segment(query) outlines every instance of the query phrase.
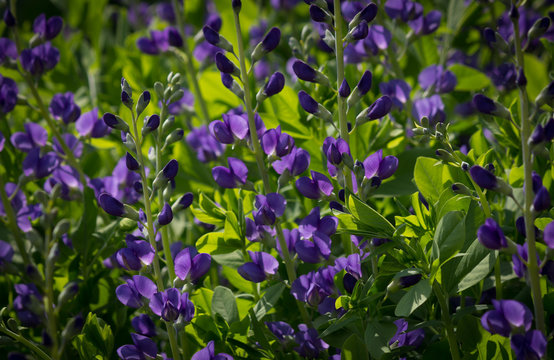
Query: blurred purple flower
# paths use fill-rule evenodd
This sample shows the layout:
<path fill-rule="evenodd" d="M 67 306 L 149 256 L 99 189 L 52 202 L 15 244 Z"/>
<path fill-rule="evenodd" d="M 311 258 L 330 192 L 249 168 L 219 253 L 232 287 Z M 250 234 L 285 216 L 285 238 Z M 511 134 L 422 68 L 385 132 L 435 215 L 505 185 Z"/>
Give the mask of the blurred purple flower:
<path fill-rule="evenodd" d="M 157 291 L 156 285 L 147 277 L 139 275 L 134 275 L 131 279 L 127 279 L 125 284 L 119 285 L 116 289 L 116 295 L 120 302 L 125 305 L 134 308 L 139 308 L 144 305 L 143 298 L 150 299 Z"/>
<path fill-rule="evenodd" d="M 132 333 L 131 335 L 134 345 L 127 344 L 122 346 L 117 349 L 117 353 L 120 358 L 124 360 L 152 359 L 156 358 L 158 351 L 156 344 L 154 341 L 147 337 L 139 334 Z"/>
<path fill-rule="evenodd" d="M 50 42 L 46 42 L 31 49 L 22 50 L 20 59 L 23 69 L 33 75 L 41 75 L 45 72 L 53 69 L 57 64 L 59 62 L 60 56 L 59 50 L 51 45 Z"/>

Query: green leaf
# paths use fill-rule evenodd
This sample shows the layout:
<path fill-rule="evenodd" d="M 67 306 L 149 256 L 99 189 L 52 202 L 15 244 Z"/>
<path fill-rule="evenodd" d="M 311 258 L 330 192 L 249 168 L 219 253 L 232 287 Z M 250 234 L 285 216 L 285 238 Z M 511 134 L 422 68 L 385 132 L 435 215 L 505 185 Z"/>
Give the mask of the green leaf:
<path fill-rule="evenodd" d="M 256 304 L 254 307 L 254 313 L 257 320 L 260 321 L 266 314 L 270 310 L 275 306 L 279 299 L 283 291 L 286 287 L 284 283 L 279 283 L 272 286 L 267 289 L 264 294 Z"/>
<path fill-rule="evenodd" d="M 476 155 L 479 156 L 485 153 L 490 150 L 490 146 L 481 129 L 480 129 L 471 136 L 469 142 L 472 150 L 473 148 L 474 150 Z"/>
<path fill-rule="evenodd" d="M 112 330 L 103 320 L 99 318 L 93 313 L 89 313 L 80 335 L 75 337 L 73 344 L 82 359 L 90 359 L 100 355 L 103 358 L 110 358 L 113 348 L 114 342 Z"/>
<path fill-rule="evenodd" d="M 428 279 L 422 279 L 415 285 L 409 288 L 405 295 L 401 298 L 396 307 L 395 311 L 395 315 L 401 317 L 406 317 L 410 315 L 420 306 L 425 303 L 431 294 L 432 290 L 431 286 Z"/>
<path fill-rule="evenodd" d="M 352 214 L 356 220 L 369 227 L 383 233 L 385 238 L 390 238 L 394 234 L 395 228 L 389 221 L 355 195 L 350 194 L 348 198 L 348 209 Z"/>
<path fill-rule="evenodd" d="M 443 171 L 444 165 L 439 162 L 435 159 L 423 157 L 417 159 L 414 171 L 414 178 L 416 185 L 429 204 L 434 204 L 439 198 L 443 188 Z"/>
<path fill-rule="evenodd" d="M 489 86 L 491 82 L 489 78 L 483 73 L 475 69 L 465 65 L 459 64 L 454 64 L 448 69 L 453 72 L 457 79 L 457 84 L 455 88 L 456 91 L 477 91 L 485 88 Z"/>
<path fill-rule="evenodd" d="M 212 255 L 223 254 L 227 254 L 233 252 L 238 249 L 241 249 L 241 242 L 235 239 L 225 240 L 224 233 L 218 232 L 213 232 L 202 235 L 197 241 L 196 246 L 199 252 L 208 253 Z"/>
<path fill-rule="evenodd" d="M 453 211 L 447 213 L 439 222 L 436 229 L 433 241 L 432 256 L 433 259 L 440 259 L 441 263 L 448 259 L 458 251 L 463 245 L 465 238 L 464 215 L 458 211 Z"/>
<path fill-rule="evenodd" d="M 211 304 L 213 296 L 213 291 L 209 289 L 203 287 L 195 291 L 191 297 L 191 299 L 197 309 L 200 308 L 206 313 L 211 315 Z"/>
<path fill-rule="evenodd" d="M 76 231 L 72 234 L 73 244 L 76 250 L 85 258 L 87 258 L 93 241 L 92 235 L 96 228 L 96 221 L 98 210 L 95 199 L 94 192 L 90 187 L 86 187 L 84 193 L 84 211 L 81 217 L 81 219 Z"/>
<path fill-rule="evenodd" d="M 390 349 L 388 344 L 391 338 L 396 333 L 397 327 L 392 321 L 387 322 L 383 321 L 379 322 L 379 321 L 374 320 L 369 322 L 366 328 L 364 338 L 367 350 L 368 350 L 372 358 L 379 359 L 386 353 L 390 353 Z"/>
<path fill-rule="evenodd" d="M 219 314 L 226 320 L 229 325 L 236 321 L 239 321 L 239 314 L 237 305 L 235 297 L 233 293 L 229 288 L 221 286 L 217 286 L 214 291 L 212 299 L 212 310 L 213 314 Z"/>
<path fill-rule="evenodd" d="M 363 341 L 355 334 L 353 334 L 345 341 L 341 350 L 341 360 L 359 360 L 368 359 L 368 352 Z"/>

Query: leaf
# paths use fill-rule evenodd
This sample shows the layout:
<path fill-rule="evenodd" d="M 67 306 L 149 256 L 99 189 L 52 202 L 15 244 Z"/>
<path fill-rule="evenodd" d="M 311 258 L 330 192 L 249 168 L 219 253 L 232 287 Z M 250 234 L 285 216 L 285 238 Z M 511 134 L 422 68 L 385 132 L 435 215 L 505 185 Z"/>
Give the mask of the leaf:
<path fill-rule="evenodd" d="M 428 279 L 422 279 L 415 285 L 409 288 L 405 295 L 401 298 L 396 307 L 395 311 L 395 315 L 401 317 L 407 317 L 420 306 L 425 303 L 431 294 L 432 290 L 431 286 Z"/>
<path fill-rule="evenodd" d="M 98 210 L 95 199 L 94 192 L 90 187 L 86 187 L 84 191 L 84 210 L 77 230 L 73 233 L 71 238 L 74 239 L 73 244 L 76 250 L 84 256 L 85 260 L 88 256 L 93 239 L 92 235 L 96 228 L 96 221 Z"/>
<path fill-rule="evenodd" d="M 375 320 L 368 323 L 365 332 L 364 339 L 366 347 L 372 358 L 379 359 L 386 353 L 390 353 L 389 342 L 396 332 L 397 328 L 395 324 L 392 323 L 392 321 L 388 322 L 382 321 L 380 322 Z"/>
<path fill-rule="evenodd" d="M 448 69 L 453 72 L 457 79 L 457 84 L 455 88 L 456 91 L 477 91 L 485 88 L 491 85 L 490 79 L 483 73 L 475 69 L 465 65 L 459 64 L 454 64 Z"/>
<path fill-rule="evenodd" d="M 448 259 L 458 251 L 463 245 L 465 238 L 464 215 L 458 211 L 451 211 L 446 214 L 439 222 L 436 229 L 433 241 L 432 258 L 435 259 L 440 259 L 440 263 L 441 263 Z"/>
<path fill-rule="evenodd" d="M 228 324 L 232 324 L 234 322 L 239 321 L 239 314 L 237 305 L 235 297 L 233 293 L 229 288 L 221 286 L 217 286 L 214 291 L 212 299 L 212 311 L 214 315 L 217 314 L 221 315 L 227 322 Z"/>
<path fill-rule="evenodd" d="M 350 194 L 348 198 L 348 209 L 357 220 L 362 223 L 366 225 L 370 228 L 375 229 L 383 233 L 385 238 L 390 238 L 394 234 L 395 228 L 389 221 L 355 195 Z"/>
<path fill-rule="evenodd" d="M 110 358 L 113 348 L 114 343 L 113 334 L 110 326 L 105 323 L 102 319 L 97 317 L 94 313 L 89 313 L 80 335 L 75 338 L 73 344 L 82 359 L 90 359 L 100 355 L 104 358 Z"/>
<path fill-rule="evenodd" d="M 359 360 L 368 359 L 368 352 L 362 340 L 355 334 L 353 334 L 345 341 L 341 350 L 341 360 Z"/>
<path fill-rule="evenodd" d="M 202 235 L 196 242 L 196 247 L 199 252 L 208 253 L 212 255 L 223 254 L 227 254 L 232 252 L 238 249 L 241 249 L 241 245 L 240 241 L 235 239 L 225 240 L 224 233 L 218 232 L 213 232 Z"/>
<path fill-rule="evenodd" d="M 414 179 L 417 187 L 422 194 L 429 203 L 430 204 L 434 204 L 439 198 L 443 188 L 443 169 L 444 165 L 440 163 L 435 159 L 423 157 L 417 159 L 414 171 Z"/>
<path fill-rule="evenodd" d="M 264 294 L 256 304 L 254 307 L 254 313 L 257 320 L 259 321 L 265 316 L 267 312 L 273 308 L 278 301 L 283 291 L 286 287 L 284 283 L 279 283 L 272 286 L 267 289 Z"/>
<path fill-rule="evenodd" d="M 211 315 L 211 304 L 213 296 L 213 291 L 209 289 L 203 287 L 195 291 L 191 297 L 191 299 L 194 304 L 196 308 L 200 308 L 205 312 Z"/>

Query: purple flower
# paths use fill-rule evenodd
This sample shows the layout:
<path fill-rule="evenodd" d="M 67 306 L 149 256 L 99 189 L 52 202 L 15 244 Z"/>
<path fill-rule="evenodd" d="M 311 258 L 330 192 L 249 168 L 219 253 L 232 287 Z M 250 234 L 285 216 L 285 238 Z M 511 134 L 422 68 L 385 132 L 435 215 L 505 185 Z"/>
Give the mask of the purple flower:
<path fill-rule="evenodd" d="M 223 154 L 224 149 L 224 145 L 217 141 L 214 137 L 209 134 L 207 126 L 204 125 L 197 128 L 192 129 L 192 131 L 187 135 L 185 139 L 187 143 L 194 151 L 197 155 L 198 160 L 202 162 L 206 162 L 214 160 Z"/>
<path fill-rule="evenodd" d="M 272 96 L 281 92 L 284 87 L 285 83 L 285 79 L 283 74 L 279 72 L 275 72 L 269 79 L 267 83 L 264 86 L 262 90 L 264 95 L 268 97 Z"/>
<path fill-rule="evenodd" d="M 64 141 L 67 146 L 72 152 L 76 158 L 81 157 L 84 145 L 72 134 L 67 133 L 62 135 Z M 58 139 L 54 137 L 53 142 L 53 148 L 58 154 L 65 155 L 65 152 L 62 147 Z M 60 161 L 64 160 L 60 156 Z"/>
<path fill-rule="evenodd" d="M 275 275 L 279 266 L 279 262 L 271 255 L 267 253 L 263 252 L 256 252 L 248 251 L 252 262 L 248 262 L 240 266 L 237 270 L 238 272 L 244 279 L 257 283 L 264 281 L 268 275 Z"/>
<path fill-rule="evenodd" d="M 554 249 L 554 221 L 553 221 L 546 225 L 544 229 L 543 237 L 544 241 L 549 248 Z"/>
<path fill-rule="evenodd" d="M 517 74 L 515 66 L 513 63 L 505 63 L 493 68 L 488 74 L 497 88 L 502 91 L 509 91 L 515 89 L 516 85 L 516 78 Z"/>
<path fill-rule="evenodd" d="M 374 102 L 366 109 L 365 116 L 368 120 L 374 120 L 379 119 L 383 117 L 389 113 L 393 105 L 392 101 L 388 96 L 384 95 L 379 98 Z"/>
<path fill-rule="evenodd" d="M 297 147 L 294 147 L 290 153 L 273 162 L 272 165 L 275 170 L 278 174 L 282 174 L 287 170 L 291 176 L 296 176 L 304 172 L 308 168 L 310 161 L 310 157 L 309 153 L 305 150 Z"/>
<path fill-rule="evenodd" d="M 329 345 L 320 338 L 316 330 L 312 328 L 308 328 L 308 326 L 304 324 L 298 324 L 298 330 L 295 335 L 295 341 L 299 345 L 293 349 L 301 356 L 309 358 L 317 358 L 321 352 L 329 348 Z"/>
<path fill-rule="evenodd" d="M 363 163 L 364 170 L 366 179 L 370 179 L 376 176 L 380 179 L 383 180 L 387 179 L 395 173 L 398 167 L 398 159 L 391 155 L 383 157 L 383 151 L 379 150 L 365 159 Z"/>
<path fill-rule="evenodd" d="M 223 121 L 216 120 L 211 122 L 209 126 L 210 132 L 217 140 L 223 144 L 233 144 L 237 140 L 242 140 L 246 138 L 249 132 L 248 120 L 243 117 L 243 116 L 235 114 L 222 114 Z"/>
<path fill-rule="evenodd" d="M 297 278 L 293 283 L 291 287 L 291 293 L 297 300 L 305 302 L 312 306 L 318 306 L 330 295 L 337 292 L 334 285 L 334 277 L 338 271 L 333 265 L 321 268 L 315 272 L 308 273 Z"/>
<path fill-rule="evenodd" d="M 90 111 L 83 114 L 77 120 L 75 124 L 76 129 L 79 134 L 84 137 L 89 136 L 93 138 L 101 138 L 105 136 L 111 132 L 111 128 L 107 126 L 103 119 L 99 118 L 98 113 L 98 108 L 95 107 Z"/>
<path fill-rule="evenodd" d="M 75 104 L 74 100 L 74 96 L 72 92 L 67 92 L 64 94 L 58 94 L 54 95 L 50 103 L 49 109 L 51 114 L 55 119 L 62 120 L 66 124 L 74 122 L 80 117 L 81 113 L 80 107 Z"/>
<path fill-rule="evenodd" d="M 136 316 L 132 319 L 131 324 L 134 330 L 141 335 L 149 337 L 152 337 L 156 335 L 156 328 L 154 323 L 150 317 L 146 314 L 141 314 Z"/>
<path fill-rule="evenodd" d="M 225 353 L 220 353 L 215 356 L 214 346 L 214 342 L 213 340 L 208 343 L 206 347 L 202 349 L 197 352 L 192 356 L 191 360 L 233 360 L 232 356 Z M 235 0 L 233 0 L 233 5 L 235 4 Z M 240 5 L 238 5 L 238 6 L 240 10 Z"/>
<path fill-rule="evenodd" d="M 119 250 L 116 254 L 116 259 L 120 266 L 132 270 L 138 271 L 145 265 L 149 265 L 153 262 L 155 254 L 154 248 L 147 242 L 131 235 L 126 235 L 126 241 L 127 247 Z"/>
<path fill-rule="evenodd" d="M 269 156 L 275 156 L 282 157 L 290 153 L 294 147 L 295 143 L 294 139 L 289 134 L 281 132 L 281 127 L 279 126 L 276 128 L 267 130 L 260 139 L 261 145 L 264 152 Z"/>
<path fill-rule="evenodd" d="M 18 55 L 16 46 L 15 44 L 11 39 L 7 38 L 0 38 L 0 64 L 4 64 L 10 57 L 13 60 L 17 59 Z"/>
<path fill-rule="evenodd" d="M 547 345 L 547 341 L 544 334 L 538 330 L 531 330 L 524 334 L 516 334 L 512 336 L 511 341 L 511 346 L 514 351 L 516 355 L 516 360 L 537 359 L 541 359 L 545 356 L 546 352 Z"/>
<path fill-rule="evenodd" d="M 14 253 L 12 246 L 8 243 L 2 240 L 0 240 L 0 269 L 3 270 L 5 266 L 5 264 L 10 263 L 11 263 Z"/>
<path fill-rule="evenodd" d="M 143 298 L 150 299 L 157 291 L 156 285 L 147 277 L 139 275 L 134 275 L 131 279 L 127 279 L 125 284 L 119 285 L 116 289 L 116 295 L 120 302 L 125 305 L 134 308 L 139 308 L 144 305 Z"/>
<path fill-rule="evenodd" d="M 33 177 L 37 179 L 43 178 L 51 174 L 58 166 L 60 162 L 58 156 L 53 152 L 49 152 L 41 156 L 41 152 L 40 148 L 35 148 L 30 151 L 26 157 L 23 162 L 23 172 L 25 176 L 29 177 Z"/>
<path fill-rule="evenodd" d="M 395 19 L 399 19 L 406 22 L 422 15 L 423 9 L 420 4 L 414 2 L 409 0 L 388 0 L 385 4 L 385 11 L 390 18 Z"/>
<path fill-rule="evenodd" d="M 412 110 L 412 116 L 420 122 L 423 117 L 427 117 L 429 119 L 429 123 L 430 127 L 434 127 L 437 122 L 444 122 L 446 115 L 444 111 L 444 105 L 439 95 L 435 94 L 428 98 L 416 99 L 414 102 Z"/>
<path fill-rule="evenodd" d="M 384 27 L 380 25 L 373 25 L 369 27 L 367 37 L 362 41 L 364 49 L 368 52 L 372 55 L 377 55 L 378 51 L 387 49 L 392 37 L 391 33 Z"/>
<path fill-rule="evenodd" d="M 493 218 L 488 218 L 482 226 L 478 228 L 477 235 L 478 239 L 482 245 L 489 249 L 493 249 L 496 250 L 508 247 L 507 241 L 502 230 Z"/>
<path fill-rule="evenodd" d="M 350 150 L 349 146 L 347 142 L 340 138 L 336 139 L 332 137 L 327 137 L 324 141 L 322 148 L 323 152 L 327 159 L 327 165 L 329 172 L 332 177 L 336 176 L 337 168 L 334 166 L 341 165 L 344 154 L 350 155 Z"/>
<path fill-rule="evenodd" d="M 101 208 L 107 213 L 114 216 L 121 217 L 125 214 L 125 208 L 123 204 L 117 199 L 111 195 L 107 193 L 102 193 L 98 198 L 98 203 Z"/>
<path fill-rule="evenodd" d="M 176 18 L 173 6 L 171 2 L 162 2 L 157 5 L 156 10 L 157 15 L 162 19 L 170 23 L 175 23 L 176 19 Z"/>
<path fill-rule="evenodd" d="M 408 22 L 409 26 L 413 29 L 415 34 L 420 35 L 427 35 L 432 33 L 436 31 L 440 25 L 442 15 L 440 11 L 434 10 L 428 13 L 424 16 L 422 15 L 417 18 L 413 20 Z"/>
<path fill-rule="evenodd" d="M 296 186 L 299 192 L 304 196 L 311 199 L 318 199 L 324 196 L 331 196 L 334 189 L 333 185 L 329 179 L 323 174 L 316 172 L 312 170 L 311 172 L 312 178 L 306 177 L 302 177 L 298 178 L 296 182 Z"/>
<path fill-rule="evenodd" d="M 326 216 L 320 218 L 320 208 L 315 206 L 307 217 L 300 221 L 299 226 L 299 233 L 302 239 L 295 242 L 295 248 L 296 252 L 301 260 L 311 263 L 317 263 L 323 259 L 328 259 L 331 253 L 331 240 L 330 236 L 336 232 L 338 220 L 335 216 Z"/>
<path fill-rule="evenodd" d="M 162 226 L 167 225 L 173 220 L 173 213 L 170 205 L 166 202 L 162 208 L 162 209 L 158 215 L 157 220 L 158 224 Z"/>
<path fill-rule="evenodd" d="M 24 126 L 25 132 L 18 132 L 14 133 L 11 137 L 11 142 L 14 146 L 17 149 L 24 152 L 29 152 L 35 148 L 39 148 L 45 146 L 48 139 L 48 134 L 46 130 L 39 125 L 35 123 L 25 123 Z"/>
<path fill-rule="evenodd" d="M 422 343 L 425 337 L 425 333 L 424 329 L 420 328 L 412 331 L 408 331 L 408 322 L 403 319 L 399 319 L 393 322 L 397 326 L 397 330 L 394 336 L 390 339 L 389 344 L 390 348 L 395 348 L 404 346 L 408 346 L 419 347 Z"/>
<path fill-rule="evenodd" d="M 513 263 L 512 267 L 515 273 L 518 277 L 523 278 L 527 276 L 527 267 L 526 262 L 529 260 L 528 255 L 528 246 L 526 242 L 522 245 L 517 245 L 517 252 L 512 255 L 512 263 Z M 540 266 L 540 259 L 537 253 L 537 262 Z"/>
<path fill-rule="evenodd" d="M 61 165 L 56 168 L 52 173 L 51 177 L 47 179 L 44 185 L 44 190 L 50 194 L 55 185 L 59 184 L 61 187 L 61 197 L 65 200 L 71 200 L 79 197 L 79 194 L 73 194 L 72 190 L 82 191 L 83 185 L 80 181 L 79 173 L 72 167 L 68 165 Z"/>
<path fill-rule="evenodd" d="M 404 80 L 396 79 L 388 82 L 381 82 L 379 85 L 380 92 L 384 95 L 388 96 L 393 102 L 393 106 L 402 111 L 404 104 L 408 101 L 410 97 L 411 88 Z"/>
<path fill-rule="evenodd" d="M 212 169 L 212 175 L 214 179 L 218 185 L 224 188 L 235 188 L 245 184 L 247 180 L 248 170 L 245 164 L 240 160 L 235 158 L 229 157 L 228 160 L 229 169 L 222 166 L 217 166 Z"/>
<path fill-rule="evenodd" d="M 253 211 L 253 215 L 256 225 L 274 225 L 276 217 L 282 216 L 285 210 L 287 202 L 283 196 L 277 193 L 270 193 L 266 195 L 257 195 L 255 199 L 255 205 L 257 210 Z"/>
<path fill-rule="evenodd" d="M 204 253 L 198 253 L 194 247 L 187 247 L 176 255 L 174 260 L 175 266 L 175 273 L 177 277 L 182 280 L 189 280 L 194 282 L 203 276 L 208 272 L 211 265 L 211 255 Z"/>
<path fill-rule="evenodd" d="M 498 184 L 496 176 L 489 171 L 482 167 L 477 165 L 473 165 L 469 171 L 472 178 L 475 182 L 478 185 L 482 188 L 487 189 L 493 189 L 497 188 Z"/>
<path fill-rule="evenodd" d="M 278 340 L 282 344 L 286 343 L 291 340 L 294 335 L 294 331 L 292 327 L 288 323 L 281 321 L 277 321 L 275 322 L 265 322 L 265 324 L 272 333 Z"/>
<path fill-rule="evenodd" d="M 453 91 L 457 83 L 457 80 L 454 74 L 450 71 L 445 69 L 440 65 L 432 65 L 422 70 L 418 77 L 418 81 L 422 89 L 425 90 L 432 88 L 437 93 L 447 93 Z"/>
<path fill-rule="evenodd" d="M 0 73 L 0 113 L 6 114 L 13 110 L 17 102 L 18 89 L 17 85 L 13 79 L 7 77 L 3 77 Z"/>
<path fill-rule="evenodd" d="M 534 211 L 539 212 L 545 211 L 549 209 L 551 204 L 550 196 L 548 191 L 546 187 L 542 186 L 541 186 L 537 192 L 536 192 L 533 203 L 533 207 Z"/>
<path fill-rule="evenodd" d="M 533 315 L 527 306 L 515 300 L 497 300 L 493 299 L 492 302 L 494 306 L 495 310 L 488 311 L 482 316 L 481 321 L 483 328 L 493 334 L 498 334 L 508 338 L 513 330 L 522 331 L 520 330 L 528 331 L 532 325 Z"/>
<path fill-rule="evenodd" d="M 156 358 L 158 351 L 156 344 L 154 341 L 147 337 L 139 334 L 132 333 L 131 335 L 134 345 L 127 344 L 122 346 L 117 349 L 117 353 L 120 359 L 127 360 L 148 359 L 152 359 Z"/>
<path fill-rule="evenodd" d="M 41 75 L 45 72 L 53 69 L 59 61 L 60 57 L 60 54 L 57 48 L 51 46 L 50 41 L 30 49 L 22 50 L 20 59 L 23 69 L 33 75 Z"/>
<path fill-rule="evenodd" d="M 63 26 L 63 22 L 62 18 L 58 16 L 54 16 L 47 19 L 46 18 L 45 14 L 41 14 L 34 20 L 33 27 L 33 32 L 41 38 L 45 40 L 50 40 L 56 37 L 61 31 Z"/>
<path fill-rule="evenodd" d="M 165 321 L 174 322 L 181 316 L 185 323 L 189 323 L 194 316 L 195 308 L 193 304 L 189 299 L 189 294 L 185 292 L 182 295 L 179 290 L 175 288 L 169 288 L 162 292 L 154 293 L 150 299 L 149 305 L 154 314 L 162 317 Z"/>
<path fill-rule="evenodd" d="M 30 221 L 37 219 L 41 214 L 40 207 L 37 205 L 28 205 L 27 200 L 24 194 L 21 190 L 17 190 L 17 194 L 13 195 L 18 186 L 14 183 L 9 182 L 5 184 L 4 189 L 8 198 L 12 198 L 10 202 L 16 216 L 18 227 L 24 232 L 29 232 L 32 228 Z M 0 201 L 0 216 L 7 216 L 3 205 Z"/>
<path fill-rule="evenodd" d="M 138 3 L 132 3 L 129 7 L 127 13 L 127 17 L 129 22 L 133 28 L 139 28 L 148 27 L 152 20 L 152 16 L 149 12 L 149 8 L 147 3 L 142 2 Z"/>
<path fill-rule="evenodd" d="M 33 327 L 39 325 L 44 312 L 42 302 L 42 296 L 34 284 L 30 283 L 31 284 L 15 284 L 14 287 L 17 295 L 13 302 L 13 307 L 23 326 Z"/>
<path fill-rule="evenodd" d="M 150 33 L 150 37 L 141 37 L 137 40 L 136 44 L 138 49 L 143 53 L 151 55 L 156 55 L 165 52 L 169 49 L 168 31 L 151 30 Z"/>

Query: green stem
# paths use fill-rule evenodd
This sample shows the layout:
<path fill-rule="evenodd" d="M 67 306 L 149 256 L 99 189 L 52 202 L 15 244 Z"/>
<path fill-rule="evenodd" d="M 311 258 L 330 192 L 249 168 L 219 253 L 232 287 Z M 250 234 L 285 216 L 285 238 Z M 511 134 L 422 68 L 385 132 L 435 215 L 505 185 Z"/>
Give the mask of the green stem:
<path fill-rule="evenodd" d="M 263 154 L 256 130 L 254 115 L 251 100 L 251 94 L 247 69 L 239 16 L 237 12 L 234 12 L 235 27 L 238 46 L 238 56 L 240 64 L 241 74 L 241 79 L 244 86 L 245 97 L 245 105 L 247 112 L 250 134 L 256 160 L 263 183 L 264 191 L 266 194 L 271 192 L 269 176 L 264 163 Z M 289 281 L 291 285 L 296 279 L 296 272 L 278 219 L 275 224 L 278 239 L 283 255 Z M 311 324 L 311 321 L 303 304 L 297 302 L 300 313 L 306 323 Z"/>
<path fill-rule="evenodd" d="M 59 344 L 58 343 L 57 328 L 56 321 L 57 323 L 54 307 L 53 278 L 54 264 L 50 261 L 46 261 L 45 268 L 45 286 L 46 296 L 44 299 L 44 305 L 46 310 L 47 322 L 47 326 L 49 334 L 52 340 L 52 347 L 51 352 L 53 359 L 59 359 L 61 354 L 57 352 Z"/>
<path fill-rule="evenodd" d="M 531 208 L 534 196 L 532 186 L 532 161 L 528 141 L 530 134 L 530 120 L 528 112 L 529 108 L 529 104 L 525 86 L 518 86 L 521 109 L 521 129 L 522 153 L 524 169 L 524 184 L 528 184 L 524 187 L 524 216 L 528 249 L 528 266 L 529 279 L 531 284 L 532 296 L 534 305 L 535 319 L 537 329 L 546 334 L 545 318 L 539 279 L 540 281 L 537 260 L 537 253 L 535 240 L 534 217 Z M 524 61 L 520 38 L 519 24 L 518 20 L 513 20 L 514 32 L 514 36 L 517 66 L 521 72 L 524 68 Z"/>
<path fill-rule="evenodd" d="M 46 353 L 35 344 L 24 337 L 20 334 L 15 333 L 7 329 L 2 326 L 0 326 L 0 332 L 2 332 L 16 341 L 22 344 L 28 348 L 40 357 L 41 359 L 46 360 L 52 360 L 52 358 L 46 354 Z"/>
<path fill-rule="evenodd" d="M 142 152 L 142 140 L 141 135 L 138 131 L 137 123 L 137 119 L 133 110 L 131 109 L 134 134 L 135 136 L 134 140 L 136 145 L 137 159 L 140 165 L 140 174 L 143 186 L 143 191 L 145 214 L 147 218 L 147 230 L 150 244 L 155 250 L 157 247 L 155 239 L 154 226 L 151 208 L 150 197 L 150 191 L 147 183 L 147 179 L 145 171 L 145 163 Z M 175 360 L 180 360 L 180 355 L 178 345 L 177 347 L 176 333 L 172 325 L 166 322 L 166 326 L 171 349 Z M 154 274 L 158 289 L 158 291 L 163 291 L 165 287 L 164 286 L 159 264 L 158 255 L 157 253 L 153 261 Z"/>
<path fill-rule="evenodd" d="M 441 313 L 444 324 L 448 342 L 449 344 L 451 355 L 453 360 L 461 360 L 459 350 L 455 334 L 454 329 L 450 315 L 448 305 L 442 289 L 438 282 L 434 280 L 433 285 L 433 290 L 439 302 L 441 309 Z"/>
<path fill-rule="evenodd" d="M 206 103 L 202 94 L 197 77 L 197 73 L 194 67 L 192 59 L 192 55 L 188 46 L 187 40 L 185 35 L 183 31 L 184 27 L 183 23 L 179 9 L 177 0 L 172 0 L 172 3 L 175 10 L 178 32 L 179 31 L 183 39 L 183 49 L 186 57 L 183 59 L 186 67 L 186 71 L 190 78 L 193 86 L 195 98 L 199 103 L 202 115 L 206 124 L 209 124 L 210 120 L 209 114 Z M 184 6 L 185 2 L 183 2 L 183 15 L 185 15 L 185 11 Z"/>
<path fill-rule="evenodd" d="M 17 219 L 15 213 L 11 204 L 5 191 L 5 186 L 2 174 L 0 174 L 0 197 L 8 219 L 8 225 L 15 239 L 17 247 L 25 265 L 30 265 L 31 261 L 29 256 L 25 248 L 25 244 L 23 238 L 21 237 L 20 230 L 17 224 Z"/>

